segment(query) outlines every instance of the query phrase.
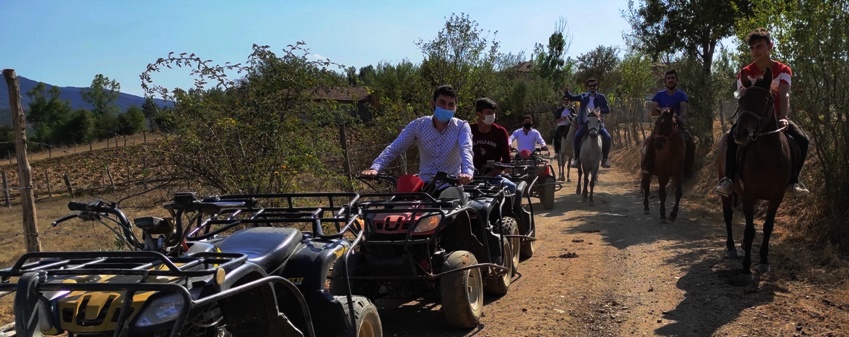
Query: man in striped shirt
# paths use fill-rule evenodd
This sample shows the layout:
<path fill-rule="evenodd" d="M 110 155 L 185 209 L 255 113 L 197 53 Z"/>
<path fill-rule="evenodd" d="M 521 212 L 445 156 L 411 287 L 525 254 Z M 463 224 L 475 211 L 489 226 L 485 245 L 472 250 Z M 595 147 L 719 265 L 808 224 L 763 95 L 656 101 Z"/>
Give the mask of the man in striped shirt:
<path fill-rule="evenodd" d="M 426 182 L 430 181 L 437 172 L 445 172 L 457 176 L 460 184 L 467 184 L 471 182 L 474 172 L 471 130 L 467 122 L 454 117 L 457 99 L 456 91 L 450 85 L 444 85 L 439 87 L 434 91 L 432 105 L 434 109 L 433 115 L 420 117 L 409 123 L 392 143 L 386 147 L 374 161 L 370 168 L 362 172 L 363 175 L 374 175 L 390 163 L 414 144 L 418 147 L 420 156 L 419 173 L 419 178 Z"/>

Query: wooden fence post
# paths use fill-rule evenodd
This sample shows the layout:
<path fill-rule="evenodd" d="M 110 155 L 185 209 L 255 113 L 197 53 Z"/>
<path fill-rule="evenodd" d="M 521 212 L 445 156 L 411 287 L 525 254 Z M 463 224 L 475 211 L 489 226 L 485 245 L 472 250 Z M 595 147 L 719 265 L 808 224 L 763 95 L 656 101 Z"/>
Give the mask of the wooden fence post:
<path fill-rule="evenodd" d="M 9 190 L 7 179 L 7 176 L 5 171 L 3 171 L 2 174 L 2 181 L 4 196 L 5 201 L 7 208 L 11 208 L 11 204 Z"/>
<path fill-rule="evenodd" d="M 72 197 L 70 198 L 75 198 L 72 186 L 66 173 L 63 173 L 63 179 L 66 186 L 69 194 Z"/>
<path fill-rule="evenodd" d="M 52 189 L 50 185 L 49 176 L 48 172 L 46 169 L 44 172 L 45 181 L 45 185 L 46 183 L 48 193 L 48 197 L 52 196 Z"/>
<path fill-rule="evenodd" d="M 20 89 L 17 77 L 14 69 L 4 69 L 3 73 L 8 87 L 9 93 L 10 109 L 12 110 L 13 130 L 15 137 L 16 145 L 15 147 L 18 164 L 20 191 L 23 216 L 23 230 L 27 252 L 41 252 L 41 247 L 38 235 L 37 218 L 31 172 L 31 168 L 28 161 L 27 152 L 27 141 L 26 136 L 27 128 L 25 115 L 20 100 Z"/>
<path fill-rule="evenodd" d="M 108 165 L 104 165 L 107 176 L 109 180 L 110 186 L 112 191 L 114 191 L 116 190 L 113 178 L 112 176 Z"/>

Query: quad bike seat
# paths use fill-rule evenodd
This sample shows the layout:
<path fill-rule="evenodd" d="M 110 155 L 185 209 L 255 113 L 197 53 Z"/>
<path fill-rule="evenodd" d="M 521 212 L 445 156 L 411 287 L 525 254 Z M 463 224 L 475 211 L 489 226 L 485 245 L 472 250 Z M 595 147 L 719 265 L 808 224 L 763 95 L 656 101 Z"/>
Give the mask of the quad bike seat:
<path fill-rule="evenodd" d="M 249 261 L 259 266 L 265 270 L 270 271 L 284 263 L 295 250 L 302 239 L 303 235 L 299 230 L 292 228 L 266 227 L 255 227 L 241 230 L 224 239 L 217 247 L 223 252 L 230 253 L 242 253 L 247 255 Z"/>

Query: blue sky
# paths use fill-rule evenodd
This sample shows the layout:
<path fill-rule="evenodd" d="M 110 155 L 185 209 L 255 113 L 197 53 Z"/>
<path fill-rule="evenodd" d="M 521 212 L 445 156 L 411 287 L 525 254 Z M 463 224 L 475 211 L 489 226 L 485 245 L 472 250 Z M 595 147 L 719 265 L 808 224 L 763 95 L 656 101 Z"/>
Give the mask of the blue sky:
<path fill-rule="evenodd" d="M 414 43 L 420 39 L 432 41 L 452 13 L 467 13 L 483 30 L 498 31 L 493 38 L 501 43 L 500 51 L 530 54 L 535 43 L 546 43 L 560 17 L 565 18 L 572 42 L 568 55 L 573 57 L 591 50 L 599 45 L 625 47 L 621 34 L 630 28 L 620 12 L 627 8 L 627 0 L 614 0 L 601 2 L 528 0 L 517 2 L 472 0 L 390 1 L 222 1 L 216 0 L 168 1 L 60 0 L 26 1 L 1 0 L 0 7 L 3 19 L 0 28 L 0 68 L 14 68 L 19 76 L 60 86 L 88 87 L 96 74 L 102 74 L 121 83 L 121 92 L 143 96 L 139 76 L 148 64 L 172 51 L 194 53 L 217 64 L 244 62 L 251 52 L 252 44 L 269 45 L 275 53 L 290 44 L 303 40 L 313 55 L 349 66 L 361 67 L 382 62 L 396 63 L 404 59 L 420 63 L 422 53 Z M 187 69 L 153 75 L 155 82 L 168 88 L 193 86 Z"/>

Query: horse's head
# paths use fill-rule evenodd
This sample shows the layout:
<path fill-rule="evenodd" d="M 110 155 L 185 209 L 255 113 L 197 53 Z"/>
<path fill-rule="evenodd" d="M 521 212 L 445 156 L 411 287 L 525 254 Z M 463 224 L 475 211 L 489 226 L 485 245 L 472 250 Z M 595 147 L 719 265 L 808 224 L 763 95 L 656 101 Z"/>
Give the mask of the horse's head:
<path fill-rule="evenodd" d="M 589 136 L 594 137 L 598 137 L 598 131 L 600 128 L 600 119 L 599 117 L 601 113 L 599 108 L 596 108 L 588 112 L 587 119 L 587 128 Z"/>
<path fill-rule="evenodd" d="M 665 135 L 667 136 L 677 131 L 677 127 L 678 121 L 673 109 L 670 107 L 664 107 L 660 109 L 659 115 L 655 121 L 655 134 L 660 135 Z"/>
<path fill-rule="evenodd" d="M 760 134 L 765 131 L 770 132 L 777 128 L 778 122 L 775 112 L 773 95 L 770 90 L 772 79 L 772 71 L 767 67 L 762 77 L 758 79 L 753 83 L 745 76 L 741 74 L 741 78 L 745 91 L 738 99 L 738 111 L 739 115 L 736 130 L 733 136 L 736 143 L 742 145 L 746 145 L 751 141 L 755 141 Z"/>

